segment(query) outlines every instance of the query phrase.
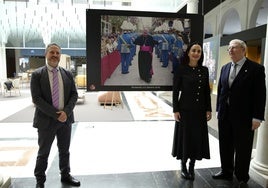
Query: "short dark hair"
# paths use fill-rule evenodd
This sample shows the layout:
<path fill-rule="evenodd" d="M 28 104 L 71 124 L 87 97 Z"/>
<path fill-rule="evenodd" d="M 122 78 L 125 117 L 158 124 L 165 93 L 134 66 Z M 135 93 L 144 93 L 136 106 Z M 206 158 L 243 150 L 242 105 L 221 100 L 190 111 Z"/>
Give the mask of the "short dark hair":
<path fill-rule="evenodd" d="M 49 44 L 48 44 L 45 50 L 45 55 L 47 53 L 48 49 L 52 46 L 57 46 L 61 51 L 61 47 L 56 43 L 51 43 Z"/>

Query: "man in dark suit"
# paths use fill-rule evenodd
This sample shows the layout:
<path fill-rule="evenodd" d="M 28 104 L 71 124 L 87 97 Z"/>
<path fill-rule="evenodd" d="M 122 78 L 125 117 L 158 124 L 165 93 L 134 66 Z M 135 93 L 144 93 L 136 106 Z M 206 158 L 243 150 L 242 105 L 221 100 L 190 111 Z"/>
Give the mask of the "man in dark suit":
<path fill-rule="evenodd" d="M 31 90 L 32 100 L 36 108 L 33 122 L 33 126 L 38 129 L 38 142 L 39 148 L 34 173 L 37 182 L 36 187 L 43 187 L 46 180 L 46 176 L 45 172 L 47 168 L 48 158 L 53 141 L 56 136 L 57 139 L 57 143 L 59 154 L 59 165 L 61 176 L 61 182 L 74 186 L 80 186 L 80 182 L 70 175 L 69 148 L 70 147 L 72 123 L 74 122 L 74 117 L 73 110 L 77 101 L 78 95 L 72 73 L 58 66 L 61 54 L 61 48 L 57 44 L 53 43 L 48 45 L 45 51 L 46 65 L 38 69 L 32 73 L 31 82 Z M 58 98 L 54 105 L 54 98 L 52 95 L 57 91 Z M 54 78 L 52 70 L 55 70 L 55 80 Z M 57 86 L 52 85 L 57 82 Z"/>
<path fill-rule="evenodd" d="M 232 62 L 228 63 L 222 67 L 218 85 L 217 102 L 216 110 L 218 114 L 219 142 L 221 163 L 221 171 L 211 177 L 215 179 L 233 180 L 233 172 L 239 182 L 239 187 L 247 187 L 247 182 L 249 179 L 249 168 L 250 164 L 254 132 L 260 125 L 264 119 L 264 115 L 266 98 L 265 73 L 263 66 L 250 60 L 245 57 L 247 47 L 245 43 L 237 38 L 229 42 L 228 51 Z"/>

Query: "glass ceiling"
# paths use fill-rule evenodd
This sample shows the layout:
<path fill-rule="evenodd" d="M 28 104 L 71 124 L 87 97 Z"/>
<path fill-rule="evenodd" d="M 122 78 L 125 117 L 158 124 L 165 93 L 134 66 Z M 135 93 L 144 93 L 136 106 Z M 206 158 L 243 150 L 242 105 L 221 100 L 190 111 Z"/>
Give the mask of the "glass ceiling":
<path fill-rule="evenodd" d="M 16 48 L 20 49 L 35 48 L 44 48 L 44 45 L 52 41 L 57 41 L 63 48 L 86 49 L 86 9 L 101 9 L 124 10 L 146 11 L 159 12 L 177 12 L 187 4 L 187 0 L 67 0 L 0 0 L 0 42 L 6 45 L 7 48 Z"/>

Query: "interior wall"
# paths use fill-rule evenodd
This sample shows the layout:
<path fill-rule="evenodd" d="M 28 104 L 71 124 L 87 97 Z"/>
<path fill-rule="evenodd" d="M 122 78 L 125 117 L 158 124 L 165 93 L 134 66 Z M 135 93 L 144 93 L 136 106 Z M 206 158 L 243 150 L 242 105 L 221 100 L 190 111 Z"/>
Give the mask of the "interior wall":
<path fill-rule="evenodd" d="M 248 47 L 246 55 L 248 59 L 249 58 L 251 60 L 256 62 L 260 64 L 261 62 L 261 56 L 260 47 L 258 46 L 248 46 L 247 49 Z"/>
<path fill-rule="evenodd" d="M 43 57 L 30 57 L 29 60 L 30 65 L 30 69 L 35 69 L 45 65 L 45 58 Z"/>
<path fill-rule="evenodd" d="M 220 46 L 219 48 L 219 52 L 218 56 L 219 56 L 218 60 L 217 73 L 217 77 L 216 81 L 213 86 L 213 89 L 212 93 L 217 95 L 217 90 L 218 82 L 220 75 L 222 66 L 229 62 L 230 62 L 230 58 L 228 53 L 227 51 L 228 45 L 223 45 L 225 46 Z"/>

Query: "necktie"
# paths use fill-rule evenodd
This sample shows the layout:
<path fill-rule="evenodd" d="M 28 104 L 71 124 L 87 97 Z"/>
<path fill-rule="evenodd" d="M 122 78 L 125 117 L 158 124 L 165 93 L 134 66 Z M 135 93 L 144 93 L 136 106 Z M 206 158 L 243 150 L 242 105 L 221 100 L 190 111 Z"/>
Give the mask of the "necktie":
<path fill-rule="evenodd" d="M 236 68 L 237 70 L 237 64 L 233 63 L 235 64 L 232 64 L 233 68 L 231 74 L 230 72 L 229 81 L 229 86 L 231 86 L 233 82 L 233 80 L 234 80 L 236 76 L 236 70 L 237 72 Z"/>
<path fill-rule="evenodd" d="M 52 99 L 53 105 L 57 110 L 59 107 L 59 86 L 58 73 L 56 68 L 55 67 L 52 71 L 53 75 L 53 80 L 52 95 Z"/>

